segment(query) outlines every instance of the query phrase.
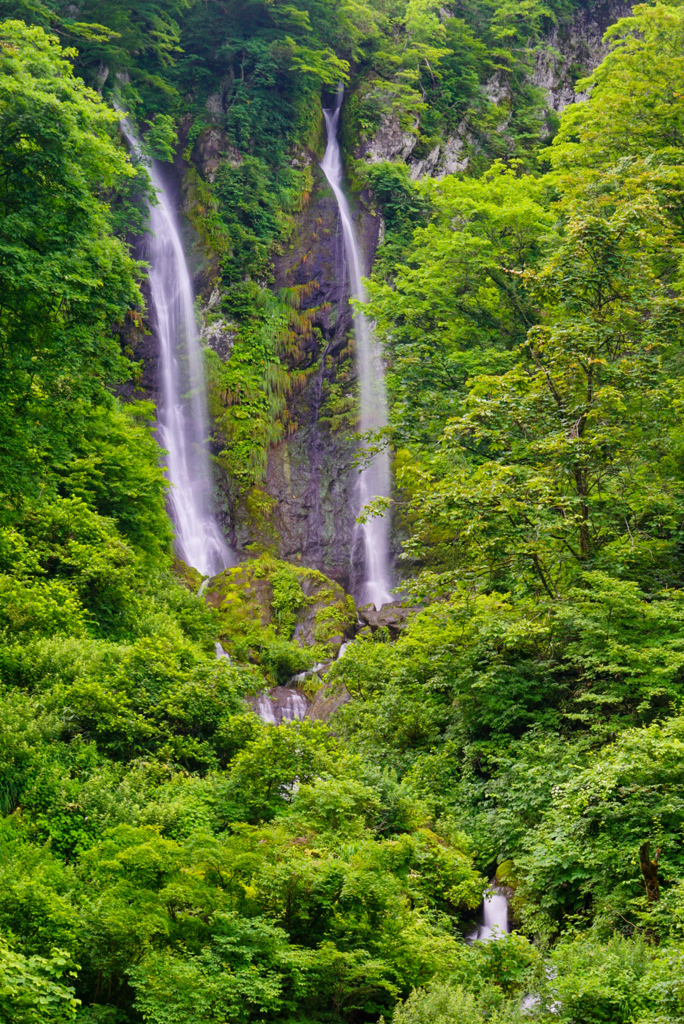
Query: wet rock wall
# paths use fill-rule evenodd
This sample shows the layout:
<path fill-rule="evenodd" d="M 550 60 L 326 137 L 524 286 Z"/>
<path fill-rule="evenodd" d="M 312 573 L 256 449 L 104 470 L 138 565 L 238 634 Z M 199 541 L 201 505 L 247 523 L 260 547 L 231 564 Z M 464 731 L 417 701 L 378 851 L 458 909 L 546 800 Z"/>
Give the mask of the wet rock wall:
<path fill-rule="evenodd" d="M 314 183 L 307 203 L 295 219 L 293 232 L 274 259 L 274 288 L 305 286 L 302 308 L 314 310 L 314 331 L 308 343 L 303 366 L 310 370 L 305 388 L 289 397 L 288 411 L 292 432 L 270 450 L 265 477 L 253 494 L 238 494 L 231 481 L 218 479 L 222 524 L 232 544 L 242 553 L 255 543 L 268 547 L 280 558 L 316 568 L 348 588 L 352 567 L 352 549 L 356 395 L 353 336 L 344 249 L 336 202 L 317 163 L 320 155 L 309 149 L 289 155 L 293 167 L 310 166 Z M 179 154 L 169 174 L 174 180 L 183 222 L 186 246 L 194 272 L 196 290 L 207 310 L 220 307 L 219 260 L 190 222 L 197 221 L 197 182 L 210 185 L 222 161 L 236 167 L 242 159 L 220 128 L 222 101 L 218 91 L 207 104 L 208 115 L 218 120 L 193 143 L 191 163 L 183 159 L 187 126 L 182 126 Z M 550 115 L 576 100 L 574 81 L 594 69 L 607 53 L 601 37 L 608 26 L 631 11 L 621 0 L 583 3 L 569 22 L 552 30 L 538 56 L 532 82 L 546 92 Z M 420 161 L 411 156 L 418 136 L 400 125 L 389 111 L 372 139 L 358 143 L 351 151 L 356 159 L 371 163 L 383 160 L 407 161 L 413 178 L 459 172 L 467 168 L 469 141 L 466 128 L 451 139 L 445 139 Z M 144 363 L 137 393 L 155 397 L 157 362 L 154 322 L 128 326 L 127 339 L 135 357 Z M 368 274 L 384 228 L 368 194 L 354 197 L 356 226 Z M 234 331 L 229 321 L 211 316 L 207 322 L 204 340 L 224 361 L 230 359 Z M 496 76 L 483 87 L 491 102 L 506 105 L 506 81 Z M 266 516 L 255 515 L 255 500 L 269 511 Z"/>
<path fill-rule="evenodd" d="M 312 198 L 298 220 L 291 245 L 275 261 L 275 287 L 308 286 L 303 308 L 316 309 L 314 321 L 317 338 L 311 357 L 317 368 L 303 391 L 293 399 L 292 412 L 298 430 L 270 451 L 265 488 L 276 502 L 275 511 L 280 557 L 301 561 L 324 572 L 347 588 L 351 569 L 351 538 L 354 519 L 352 493 L 357 471 L 351 466 L 357 446 L 354 437 L 356 426 L 357 392 L 352 321 L 344 246 L 336 202 L 321 171 L 315 166 Z M 356 202 L 356 226 L 365 261 L 365 273 L 370 273 L 382 219 L 371 210 L 368 196 L 361 195 Z"/>

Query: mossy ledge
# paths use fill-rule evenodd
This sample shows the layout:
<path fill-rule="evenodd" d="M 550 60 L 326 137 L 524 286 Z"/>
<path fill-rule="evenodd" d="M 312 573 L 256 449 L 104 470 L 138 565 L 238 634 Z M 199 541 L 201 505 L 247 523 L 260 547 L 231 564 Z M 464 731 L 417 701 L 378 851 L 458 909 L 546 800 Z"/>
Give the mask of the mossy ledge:
<path fill-rule="evenodd" d="M 358 619 L 354 603 L 341 586 L 317 570 L 296 566 L 267 554 L 261 554 L 211 579 L 204 593 L 206 603 L 219 612 L 221 641 L 231 654 L 261 666 L 267 678 L 277 684 L 286 683 L 294 674 L 308 670 L 314 662 L 333 658 L 346 638 L 352 636 Z"/>

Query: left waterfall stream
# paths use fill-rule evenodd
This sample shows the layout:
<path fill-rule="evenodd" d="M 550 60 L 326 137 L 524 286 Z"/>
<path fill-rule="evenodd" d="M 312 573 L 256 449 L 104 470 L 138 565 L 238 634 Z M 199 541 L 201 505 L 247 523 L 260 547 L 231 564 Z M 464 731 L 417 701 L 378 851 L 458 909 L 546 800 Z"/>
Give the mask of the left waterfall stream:
<path fill-rule="evenodd" d="M 235 555 L 226 543 L 212 509 L 211 463 L 207 448 L 208 418 L 205 380 L 195 314 L 192 283 L 180 235 L 173 203 L 156 161 L 145 160 L 146 166 L 158 199 L 157 205 L 151 206 L 149 231 L 145 240 L 145 255 L 149 265 L 149 285 L 159 345 L 160 369 L 160 390 L 158 408 L 158 440 L 167 453 L 165 463 L 170 486 L 169 500 L 177 554 L 182 560 L 205 576 L 213 576 L 236 563 Z M 142 148 L 128 121 L 124 117 L 120 125 L 133 155 L 142 160 Z"/>

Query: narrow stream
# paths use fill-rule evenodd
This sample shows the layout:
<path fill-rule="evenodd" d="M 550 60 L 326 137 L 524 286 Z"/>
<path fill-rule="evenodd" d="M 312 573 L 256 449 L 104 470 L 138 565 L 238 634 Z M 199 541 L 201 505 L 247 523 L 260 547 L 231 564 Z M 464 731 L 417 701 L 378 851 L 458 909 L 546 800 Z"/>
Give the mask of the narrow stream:
<path fill-rule="evenodd" d="M 236 561 L 211 510 L 212 489 L 209 453 L 206 447 L 208 420 L 205 382 L 195 316 L 192 284 L 176 220 L 173 203 L 156 162 L 152 161 L 148 169 L 159 203 L 150 208 L 150 232 L 146 239 L 150 290 L 160 348 L 160 398 L 158 410 L 158 440 L 167 453 L 166 468 L 170 484 L 170 511 L 175 530 L 177 555 L 205 576 L 214 576 Z M 140 156 L 141 147 L 128 122 L 123 119 L 121 126 L 132 152 Z"/>
<path fill-rule="evenodd" d="M 366 316 L 361 312 L 354 312 L 354 323 L 360 391 L 360 432 L 376 430 L 388 424 L 387 400 L 381 352 Z M 365 299 L 362 277 L 360 252 L 348 204 L 342 188 L 342 165 L 337 135 L 343 92 L 340 85 L 334 107 L 323 110 L 327 132 L 327 146 L 321 166 L 337 201 L 342 228 L 352 297 L 361 301 Z M 378 608 L 391 601 L 389 563 L 389 516 L 373 518 L 355 527 L 355 539 L 363 549 L 364 577 L 356 597 L 359 604 L 373 603 Z M 390 497 L 390 469 L 388 453 L 377 453 L 360 474 L 356 497 L 355 516 L 373 497 Z"/>

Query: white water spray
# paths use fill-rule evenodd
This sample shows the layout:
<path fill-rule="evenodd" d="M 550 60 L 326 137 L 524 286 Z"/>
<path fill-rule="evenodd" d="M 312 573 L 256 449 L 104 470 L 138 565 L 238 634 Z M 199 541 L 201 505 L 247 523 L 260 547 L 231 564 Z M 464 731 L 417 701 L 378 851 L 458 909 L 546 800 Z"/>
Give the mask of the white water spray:
<path fill-rule="evenodd" d="M 176 550 L 181 559 L 207 576 L 213 576 L 236 562 L 211 511 L 211 478 L 209 456 L 205 446 L 208 429 L 205 383 L 195 317 L 192 285 L 171 201 L 154 160 L 148 168 L 159 204 L 150 207 L 149 279 L 152 302 L 156 316 L 160 351 L 160 400 L 158 414 L 159 443 L 167 450 L 166 468 L 170 484 L 170 509 L 176 535 Z M 140 145 L 125 118 L 120 124 L 132 151 L 140 157 Z"/>
<path fill-rule="evenodd" d="M 501 937 L 509 932 L 508 921 L 508 901 L 504 893 L 493 885 L 484 897 L 483 916 L 483 923 L 478 929 L 476 935 L 477 942 L 487 941 Z"/>
<path fill-rule="evenodd" d="M 354 329 L 356 342 L 360 388 L 360 432 L 378 429 L 387 425 L 388 418 L 384 376 L 381 353 L 364 312 L 356 311 L 354 315 Z M 343 91 L 340 85 L 334 107 L 323 111 L 327 130 L 327 146 L 321 166 L 337 200 L 342 228 L 352 297 L 363 302 L 366 298 L 362 282 L 360 253 L 348 204 L 341 186 L 342 176 L 342 165 L 337 134 Z M 365 574 L 363 591 L 359 596 L 359 604 L 372 603 L 378 608 L 391 600 L 389 570 L 389 518 L 385 516 L 375 517 L 356 527 L 362 537 L 365 559 Z M 390 474 L 389 457 L 386 452 L 377 453 L 360 474 L 356 502 L 356 514 L 375 497 L 390 497 Z"/>

